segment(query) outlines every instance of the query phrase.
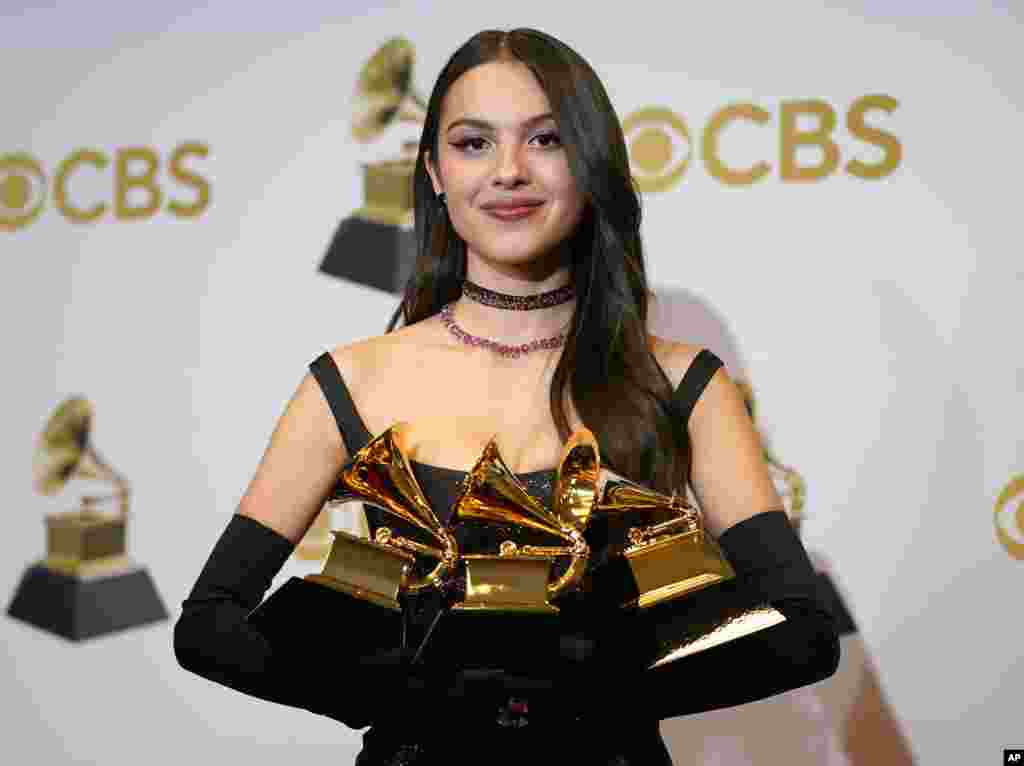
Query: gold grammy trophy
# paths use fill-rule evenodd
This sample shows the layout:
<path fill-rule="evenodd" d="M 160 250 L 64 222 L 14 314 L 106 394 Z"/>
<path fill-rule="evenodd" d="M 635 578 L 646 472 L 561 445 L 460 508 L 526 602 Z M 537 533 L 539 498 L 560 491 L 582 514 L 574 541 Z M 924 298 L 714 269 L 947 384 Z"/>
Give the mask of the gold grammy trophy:
<path fill-rule="evenodd" d="M 630 527 L 627 535 L 629 542 L 608 569 L 621 579 L 623 561 L 630 571 L 637 595 L 629 594 L 621 606 L 637 609 L 646 619 L 652 633 L 654 647 L 649 667 L 656 668 L 781 623 L 785 617 L 770 605 L 759 601 L 736 589 L 735 572 L 717 544 L 704 529 L 702 513 L 677 495 L 667 497 L 610 473 L 603 486 L 601 507 L 604 512 L 631 514 L 637 511 L 660 511 L 669 507 L 674 517 L 652 525 Z"/>
<path fill-rule="evenodd" d="M 620 606 L 646 608 L 731 579 L 736 575 L 715 541 L 705 532 L 701 513 L 677 494 L 667 496 L 631 481 L 607 469 L 602 469 L 600 499 L 595 508 L 596 513 L 627 521 L 627 540 L 620 554 L 627 564 L 636 587 L 636 594 L 627 596 Z M 667 520 L 644 524 L 641 519 L 646 515 L 668 516 Z M 631 526 L 628 521 L 640 522 Z"/>
<path fill-rule="evenodd" d="M 353 658 L 406 644 L 408 638 L 401 597 L 441 588 L 448 582 L 459 559 L 456 539 L 442 524 L 412 472 L 405 450 L 405 424 L 398 422 L 358 451 L 342 469 L 332 498 L 326 503 L 328 508 L 361 502 L 381 509 L 427 536 L 430 542 L 425 543 L 395 534 L 390 527 L 380 527 L 373 541 L 341 530 L 331 530 L 332 543 L 320 573 L 290 578 L 247 617 L 283 652 L 308 652 L 310 637 L 303 628 L 314 626 L 318 634 L 328 629 L 335 636 L 333 648 Z"/>
<path fill-rule="evenodd" d="M 602 469 L 600 496 L 594 512 L 627 520 L 627 542 L 619 555 L 612 557 L 605 571 L 618 581 L 630 584 L 621 603 L 622 609 L 636 609 L 652 632 L 653 650 L 648 667 L 655 668 L 784 622 L 784 616 L 768 604 L 758 602 L 735 588 L 735 572 L 716 542 L 706 531 L 701 512 L 678 494 L 667 496 L 624 478 L 607 469 Z M 643 515 L 669 516 L 653 524 L 642 524 Z M 591 587 L 600 587 L 601 574 L 597 572 Z M 642 520 L 638 525 L 628 524 L 635 519 Z"/>
<path fill-rule="evenodd" d="M 465 584 L 463 600 L 453 603 L 425 648 L 428 662 L 455 663 L 466 669 L 480 669 L 486 674 L 500 668 L 506 672 L 541 673 L 562 661 L 562 641 L 573 617 L 566 621 L 560 598 L 573 592 L 582 582 L 591 553 L 585 535 L 595 490 L 598 445 L 589 431 L 582 431 L 565 445 L 556 472 L 550 508 L 529 493 L 503 460 L 494 438 L 487 444 L 480 458 L 464 478 L 451 510 L 452 526 L 479 524 L 496 528 L 507 537 L 492 550 L 461 553 Z M 469 531 L 466 544 L 475 537 Z"/>
<path fill-rule="evenodd" d="M 515 539 L 504 540 L 496 553 L 463 555 L 466 568 L 466 598 L 452 610 L 467 612 L 514 612 L 553 614 L 559 611 L 553 602 L 563 593 L 580 585 L 591 552 L 584 536 L 595 496 L 598 464 L 597 442 L 589 430 L 581 429 L 565 444 L 558 465 L 550 509 L 527 492 L 503 460 L 494 439 L 487 445 L 482 456 L 463 481 L 462 492 L 455 505 L 453 516 L 456 522 L 481 521 L 544 533 L 563 542 L 560 546 L 521 544 Z M 559 557 L 569 558 L 565 571 L 556 577 L 553 568 Z"/>
<path fill-rule="evenodd" d="M 332 530 L 333 543 L 321 574 L 307 575 L 307 579 L 397 612 L 402 610 L 398 597 L 403 593 L 413 594 L 441 586 L 452 573 L 459 557 L 455 537 L 441 522 L 413 474 L 403 444 L 405 424 L 396 423 L 361 449 L 342 471 L 333 503 L 362 502 L 381 509 L 427 534 L 435 544 L 428 544 L 395 535 L 389 527 L 377 528 L 373 541 L 339 530 Z M 418 555 L 435 562 L 431 570 L 423 576 L 414 575 Z"/>
<path fill-rule="evenodd" d="M 45 558 L 27 570 L 7 612 L 11 616 L 75 641 L 162 619 L 168 615 L 146 570 L 133 562 L 126 552 L 126 538 L 130 490 L 126 479 L 104 461 L 90 441 L 93 416 L 92 406 L 85 398 L 73 397 L 59 405 L 39 438 L 35 454 L 34 485 L 38 493 L 53 495 L 72 479 L 99 481 L 112 485 L 112 494 L 83 496 L 79 509 L 45 516 L 47 553 Z M 106 507 L 110 503 L 116 504 L 113 510 Z"/>
<path fill-rule="evenodd" d="M 400 154 L 392 158 L 362 165 L 364 204 L 339 225 L 320 267 L 321 272 L 394 293 L 400 293 L 411 275 L 415 258 L 415 243 L 413 235 L 413 179 L 417 141 L 403 142 Z M 363 67 L 358 78 L 352 113 L 352 136 L 358 142 L 367 143 L 379 138 L 387 128 L 398 122 L 423 123 L 426 110 L 424 101 L 412 86 L 414 47 L 404 38 L 395 38 L 382 45 Z"/>

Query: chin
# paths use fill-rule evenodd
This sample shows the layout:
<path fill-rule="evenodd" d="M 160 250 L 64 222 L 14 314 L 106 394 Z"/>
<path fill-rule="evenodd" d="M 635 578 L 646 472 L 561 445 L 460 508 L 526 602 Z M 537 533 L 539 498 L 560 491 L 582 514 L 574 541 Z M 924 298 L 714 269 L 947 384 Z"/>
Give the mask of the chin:
<path fill-rule="evenodd" d="M 478 253 L 481 259 L 487 261 L 498 264 L 515 265 L 521 265 L 533 262 L 550 252 L 552 248 L 534 247 L 525 248 L 521 248 L 474 249 L 473 252 Z"/>

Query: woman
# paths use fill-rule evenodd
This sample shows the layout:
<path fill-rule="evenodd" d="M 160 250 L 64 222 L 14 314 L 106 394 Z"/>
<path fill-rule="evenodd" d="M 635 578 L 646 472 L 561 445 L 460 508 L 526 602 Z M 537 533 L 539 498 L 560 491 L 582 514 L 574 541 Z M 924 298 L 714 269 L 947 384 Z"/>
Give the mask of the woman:
<path fill-rule="evenodd" d="M 815 600 L 813 569 L 787 521 L 740 394 L 710 352 L 648 336 L 645 327 L 648 296 L 639 234 L 640 210 L 620 126 L 600 80 L 578 54 L 548 35 L 529 29 L 478 34 L 459 49 L 443 69 L 429 101 L 414 178 L 418 260 L 401 305 L 384 335 L 341 347 L 317 359 L 287 407 L 245 496 L 188 598 L 175 631 L 175 648 L 182 666 L 244 692 L 329 715 L 357 728 L 371 723 L 359 764 L 495 760 L 643 764 L 670 762 L 656 726 L 662 718 L 748 701 L 824 678 L 836 669 L 838 646 L 830 617 Z M 320 509 L 348 457 L 396 421 L 407 421 L 412 467 L 436 509 L 444 512 L 462 477 L 495 433 L 505 460 L 534 495 L 549 503 L 554 467 L 570 431 L 585 424 L 598 438 L 603 462 L 617 472 L 667 493 L 691 485 L 711 529 L 749 592 L 774 604 L 788 619 L 781 625 L 653 672 L 631 675 L 605 651 L 571 680 L 467 676 L 456 663 L 411 665 L 407 653 L 383 646 L 321 683 L 335 694 L 300 687 L 302 657 L 278 650 L 245 620 Z M 627 633 L 603 644 L 628 648 Z M 371 530 L 384 521 L 368 508 Z"/>

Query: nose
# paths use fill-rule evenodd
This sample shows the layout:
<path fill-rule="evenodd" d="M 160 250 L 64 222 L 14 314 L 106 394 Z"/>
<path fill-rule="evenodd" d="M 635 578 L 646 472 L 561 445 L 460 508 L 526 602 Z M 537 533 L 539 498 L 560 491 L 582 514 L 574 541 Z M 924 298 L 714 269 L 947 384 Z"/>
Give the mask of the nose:
<path fill-rule="evenodd" d="M 514 144 L 507 144 L 497 151 L 497 166 L 495 170 L 495 184 L 506 187 L 513 187 L 526 181 L 526 169 L 521 156 L 521 147 Z"/>

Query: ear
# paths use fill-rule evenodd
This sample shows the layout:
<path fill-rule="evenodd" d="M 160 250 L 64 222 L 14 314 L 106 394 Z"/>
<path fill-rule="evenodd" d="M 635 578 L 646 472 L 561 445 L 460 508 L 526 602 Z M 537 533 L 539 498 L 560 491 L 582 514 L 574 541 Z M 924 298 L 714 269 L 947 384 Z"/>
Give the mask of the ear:
<path fill-rule="evenodd" d="M 435 166 L 431 152 L 428 149 L 424 154 L 424 162 L 427 172 L 430 177 L 435 194 L 439 194 L 443 192 L 443 187 L 440 181 L 439 174 Z"/>

